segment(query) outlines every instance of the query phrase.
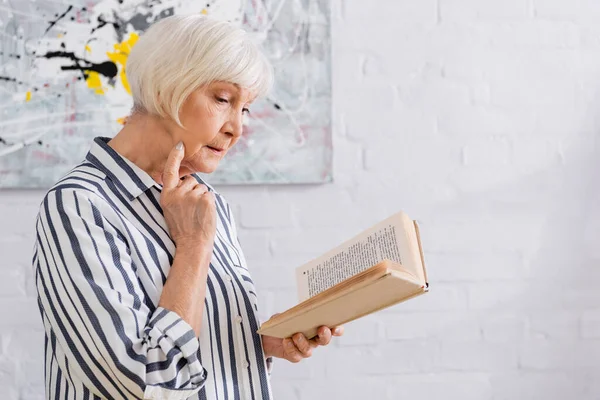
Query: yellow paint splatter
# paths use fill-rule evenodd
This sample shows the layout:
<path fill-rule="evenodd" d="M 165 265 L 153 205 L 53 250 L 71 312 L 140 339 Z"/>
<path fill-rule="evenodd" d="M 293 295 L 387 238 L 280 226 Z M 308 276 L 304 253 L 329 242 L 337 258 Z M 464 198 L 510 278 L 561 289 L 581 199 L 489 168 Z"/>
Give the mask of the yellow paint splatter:
<path fill-rule="evenodd" d="M 205 15 L 209 14 L 208 13 L 207 9 L 203 9 L 201 12 L 201 14 Z"/>
<path fill-rule="evenodd" d="M 100 74 L 98 72 L 92 71 L 88 71 L 88 73 L 86 81 L 89 88 L 94 89 L 95 89 L 95 93 L 98 94 L 102 95 L 104 94 L 104 90 L 102 86 L 102 82 L 100 78 Z"/>
<path fill-rule="evenodd" d="M 65 35 L 63 34 L 58 34 L 57 37 L 59 38 L 61 38 Z"/>
<path fill-rule="evenodd" d="M 29 102 L 30 101 L 32 96 L 31 91 L 28 91 L 26 94 L 26 102 Z"/>
<path fill-rule="evenodd" d="M 87 45 L 86 44 L 85 49 L 87 52 L 91 52 L 91 49 L 89 45 Z"/>
<path fill-rule="evenodd" d="M 114 52 L 107 52 L 108 58 L 120 67 L 120 77 L 123 85 L 126 91 L 131 94 L 130 86 L 127 80 L 126 73 L 126 65 L 128 56 L 131 50 L 139 38 L 138 34 L 134 32 L 129 35 L 129 38 L 118 44 L 114 44 Z"/>

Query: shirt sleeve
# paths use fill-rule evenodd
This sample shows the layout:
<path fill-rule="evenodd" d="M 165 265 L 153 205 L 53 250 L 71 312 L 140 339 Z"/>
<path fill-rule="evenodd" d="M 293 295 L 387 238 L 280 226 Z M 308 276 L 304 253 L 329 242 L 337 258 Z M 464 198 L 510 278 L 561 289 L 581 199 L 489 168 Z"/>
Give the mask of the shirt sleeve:
<path fill-rule="evenodd" d="M 109 213 L 113 209 L 95 194 L 80 190 L 64 189 L 49 192 L 41 205 L 36 226 L 35 258 L 36 286 L 40 310 L 46 329 L 52 331 L 68 365 L 69 373 L 77 376 L 90 391 L 103 398 L 122 399 L 163 399 L 174 400 L 185 399 L 197 393 L 206 382 L 207 374 L 198 357 L 199 342 L 191 326 L 174 312 L 161 307 L 151 310 L 135 272 L 136 265 L 132 262 L 131 251 L 121 232 L 103 216 L 102 209 Z M 138 243 L 143 252 L 145 243 Z"/>

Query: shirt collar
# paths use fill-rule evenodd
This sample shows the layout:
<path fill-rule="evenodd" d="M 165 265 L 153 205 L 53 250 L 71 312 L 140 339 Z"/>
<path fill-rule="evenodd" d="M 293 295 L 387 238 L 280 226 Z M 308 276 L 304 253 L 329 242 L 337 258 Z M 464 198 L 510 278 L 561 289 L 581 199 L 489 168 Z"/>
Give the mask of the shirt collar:
<path fill-rule="evenodd" d="M 151 176 L 132 162 L 121 155 L 108 145 L 110 138 L 98 136 L 94 138 L 92 145 L 85 158 L 106 174 L 107 177 L 127 195 L 130 201 L 132 201 L 148 189 L 153 186 L 162 192 L 162 185 L 158 184 Z"/>

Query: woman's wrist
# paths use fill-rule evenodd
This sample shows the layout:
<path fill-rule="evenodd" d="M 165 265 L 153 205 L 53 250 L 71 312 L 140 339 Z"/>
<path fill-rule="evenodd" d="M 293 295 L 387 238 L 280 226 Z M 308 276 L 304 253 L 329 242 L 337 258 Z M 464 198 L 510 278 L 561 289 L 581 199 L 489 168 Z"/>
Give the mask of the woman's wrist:
<path fill-rule="evenodd" d="M 203 264 L 205 263 L 209 263 L 212 257 L 212 253 L 213 247 L 202 243 L 194 242 L 187 242 L 183 241 L 176 244 L 176 256 L 183 258 L 194 264 L 199 263 Z"/>

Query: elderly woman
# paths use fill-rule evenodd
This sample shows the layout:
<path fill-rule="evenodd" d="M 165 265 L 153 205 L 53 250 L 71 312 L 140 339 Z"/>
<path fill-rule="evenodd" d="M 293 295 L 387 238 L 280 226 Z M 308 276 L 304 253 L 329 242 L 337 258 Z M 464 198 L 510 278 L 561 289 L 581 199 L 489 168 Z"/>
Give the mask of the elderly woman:
<path fill-rule="evenodd" d="M 341 328 L 320 327 L 318 337 L 309 340 L 300 333 L 285 339 L 259 336 L 255 288 L 239 242 L 233 213 L 225 199 L 195 173 L 211 173 L 242 135 L 242 119 L 254 99 L 268 92 L 272 81 L 271 67 L 243 31 L 225 22 L 195 15 L 167 17 L 151 27 L 136 44 L 127 61 L 127 75 L 134 101 L 132 116 L 115 138 L 96 137 L 86 158 L 48 191 L 40 207 L 33 260 L 40 311 L 45 329 L 46 389 L 47 399 L 271 399 L 270 362 L 273 356 L 296 362 L 311 355 L 312 348 L 330 343 L 332 335 L 341 335 Z"/>

